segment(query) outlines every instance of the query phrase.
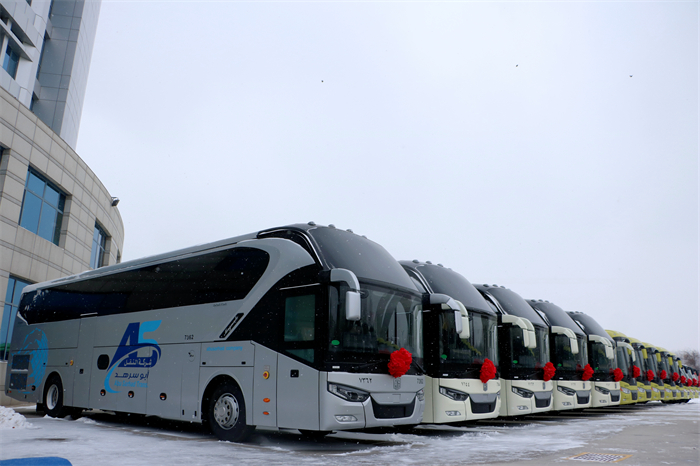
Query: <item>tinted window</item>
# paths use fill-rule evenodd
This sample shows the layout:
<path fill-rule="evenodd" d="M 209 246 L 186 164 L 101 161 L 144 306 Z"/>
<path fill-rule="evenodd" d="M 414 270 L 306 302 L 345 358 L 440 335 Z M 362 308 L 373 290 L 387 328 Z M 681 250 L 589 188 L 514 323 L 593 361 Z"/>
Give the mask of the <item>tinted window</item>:
<path fill-rule="evenodd" d="M 510 314 L 527 319 L 535 325 L 547 326 L 546 322 L 534 310 L 521 296 L 508 289 L 491 287 L 485 290 L 487 292 L 494 296 L 498 302 L 508 314 Z"/>
<path fill-rule="evenodd" d="M 379 281 L 415 290 L 415 286 L 399 264 L 382 246 L 363 237 L 341 230 L 323 227 L 311 229 L 309 233 L 319 246 L 319 253 L 323 260 L 329 268 L 343 268 L 353 271 L 358 278 L 362 278 Z"/>
<path fill-rule="evenodd" d="M 104 258 L 106 247 L 107 233 L 95 222 L 92 245 L 90 267 L 94 269 L 104 266 Z"/>
<path fill-rule="evenodd" d="M 447 295 L 462 302 L 467 309 L 474 310 L 490 314 L 495 315 L 485 300 L 468 280 L 458 273 L 442 267 L 427 265 L 419 265 L 415 268 L 423 275 L 433 292 Z"/>
<path fill-rule="evenodd" d="M 8 282 L 8 286 L 6 294 L 4 308 L 2 316 L 2 323 L 0 326 L 0 360 L 6 360 L 10 349 L 10 343 L 12 339 L 13 329 L 22 291 L 29 283 L 12 276 L 10 276 Z"/>
<path fill-rule="evenodd" d="M 65 196 L 57 188 L 30 169 L 27 176 L 20 220 L 20 226 L 55 244 L 59 243 L 65 200 Z"/>
<path fill-rule="evenodd" d="M 571 329 L 576 335 L 586 335 L 581 329 L 564 310 L 554 304 L 536 301 L 529 301 L 530 304 L 537 309 L 543 312 L 547 317 L 551 326 L 559 326 Z"/>
<path fill-rule="evenodd" d="M 133 312 L 243 299 L 262 276 L 269 261 L 269 256 L 265 251 L 249 248 L 235 248 L 233 249 L 176 260 L 131 271 L 127 271 L 36 291 L 25 296 L 22 302 L 22 314 L 29 323 L 63 320 L 77 318 L 82 314 L 106 315 L 124 312 Z"/>

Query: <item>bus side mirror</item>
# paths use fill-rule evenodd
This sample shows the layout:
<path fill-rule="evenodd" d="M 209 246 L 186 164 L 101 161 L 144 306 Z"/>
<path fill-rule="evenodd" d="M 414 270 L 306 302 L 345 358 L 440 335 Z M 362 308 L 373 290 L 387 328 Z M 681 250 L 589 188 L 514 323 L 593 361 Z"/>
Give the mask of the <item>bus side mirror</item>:
<path fill-rule="evenodd" d="M 530 337 L 527 324 L 525 319 L 512 315 L 501 315 L 502 323 L 511 324 L 521 328 L 522 332 L 523 340 L 523 345 L 527 348 L 532 348 L 531 344 Z M 534 326 L 533 328 L 533 334 L 534 332 Z"/>
<path fill-rule="evenodd" d="M 346 292 L 346 299 L 345 301 L 346 305 L 345 310 L 346 320 L 353 321 L 359 321 L 361 318 L 361 294 L 357 291 L 350 290 Z"/>
<path fill-rule="evenodd" d="M 524 322 L 526 324 L 529 337 L 529 343 L 528 348 L 533 349 L 537 347 L 537 343 L 535 331 L 534 327 L 530 320 L 525 318 L 521 318 Z"/>
<path fill-rule="evenodd" d="M 330 279 L 331 283 L 344 283 L 350 288 L 345 295 L 345 312 L 346 320 L 353 321 L 359 321 L 361 318 L 361 298 L 359 281 L 354 273 L 347 269 L 337 268 L 330 271 Z"/>
<path fill-rule="evenodd" d="M 470 330 L 469 323 L 468 312 L 465 306 L 459 300 L 455 300 L 456 304 L 460 307 L 459 311 L 455 311 L 455 322 L 456 332 L 460 339 L 470 339 Z"/>
<path fill-rule="evenodd" d="M 570 345 L 572 354 L 578 354 L 579 350 L 578 343 L 576 338 L 576 334 L 569 328 L 558 326 L 551 326 L 550 329 L 551 333 L 564 335 L 568 337 L 570 341 Z"/>
<path fill-rule="evenodd" d="M 603 345 L 605 349 L 605 354 L 607 359 L 614 359 L 614 353 L 612 343 L 609 339 L 598 335 L 588 335 L 589 341 L 597 342 Z"/>
<path fill-rule="evenodd" d="M 438 305 L 444 311 L 454 311 L 455 319 L 455 328 L 461 339 L 466 339 L 470 337 L 468 321 L 468 314 L 466 308 L 461 302 L 456 300 L 445 294 L 433 293 L 424 296 L 424 306 L 427 305 L 431 307 Z"/>

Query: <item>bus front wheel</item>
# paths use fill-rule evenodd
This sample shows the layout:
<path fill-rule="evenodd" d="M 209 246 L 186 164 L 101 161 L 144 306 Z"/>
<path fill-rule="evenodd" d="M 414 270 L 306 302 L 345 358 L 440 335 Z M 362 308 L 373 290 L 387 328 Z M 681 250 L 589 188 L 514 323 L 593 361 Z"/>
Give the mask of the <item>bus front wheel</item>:
<path fill-rule="evenodd" d="M 59 376 L 54 373 L 46 382 L 44 393 L 44 412 L 51 417 L 62 418 L 69 414 L 69 409 L 64 406 L 64 393 L 61 380 Z"/>
<path fill-rule="evenodd" d="M 212 393 L 208 405 L 207 418 L 211 431 L 220 439 L 226 441 L 239 442 L 246 440 L 256 427 L 246 425 L 246 413 L 243 395 L 239 387 L 231 381 L 220 384 Z"/>

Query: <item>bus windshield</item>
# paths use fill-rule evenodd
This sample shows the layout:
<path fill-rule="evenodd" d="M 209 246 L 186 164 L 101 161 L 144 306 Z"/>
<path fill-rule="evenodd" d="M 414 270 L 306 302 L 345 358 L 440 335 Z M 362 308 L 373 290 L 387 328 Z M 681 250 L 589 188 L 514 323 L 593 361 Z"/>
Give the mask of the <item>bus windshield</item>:
<path fill-rule="evenodd" d="M 615 359 L 608 359 L 606 356 L 606 346 L 601 343 L 596 342 L 592 342 L 591 346 L 590 363 L 595 372 L 603 373 L 607 374 L 613 370 L 614 370 Z"/>
<path fill-rule="evenodd" d="M 632 364 L 631 357 L 628 352 L 627 348 L 621 346 L 617 346 L 616 349 L 617 363 L 617 367 L 621 369 L 626 376 L 631 377 L 633 376 Z"/>
<path fill-rule="evenodd" d="M 346 320 L 344 313 L 344 298 L 337 299 L 337 288 L 334 294 L 336 298 L 332 299 L 329 322 L 329 356 L 332 361 L 345 361 L 368 360 L 367 356 L 387 355 L 403 347 L 412 354 L 413 358 L 422 358 L 422 304 L 420 295 L 369 284 L 361 283 L 361 318 L 357 321 Z M 345 287 L 341 287 L 340 297 L 344 296 Z"/>
<path fill-rule="evenodd" d="M 498 366 L 496 338 L 497 322 L 496 317 L 477 313 L 470 314 L 469 322 L 470 328 L 470 337 L 466 339 L 460 339 L 455 328 L 454 313 L 441 313 L 440 320 L 440 329 L 439 348 L 440 360 L 443 365 L 450 364 L 458 364 L 464 366 L 480 367 L 488 357 L 494 364 Z"/>
<path fill-rule="evenodd" d="M 536 348 L 528 348 L 523 345 L 523 331 L 518 327 L 511 327 L 509 330 L 511 345 L 511 352 L 510 357 L 513 367 L 529 369 L 538 369 L 543 367 L 549 361 L 549 333 L 547 328 L 535 327 L 535 333 L 537 345 Z"/>
<path fill-rule="evenodd" d="M 647 352 L 646 365 L 647 370 L 651 370 L 654 374 L 655 378 L 659 377 L 660 369 L 657 362 L 655 355 L 651 350 L 647 348 Z"/>
<path fill-rule="evenodd" d="M 568 336 L 559 334 L 554 334 L 554 354 L 552 354 L 552 360 L 557 370 L 581 371 L 587 363 L 588 359 L 585 339 L 581 336 L 577 336 L 578 346 L 579 350 L 578 354 L 573 354 L 571 350 L 570 341 Z"/>
<path fill-rule="evenodd" d="M 646 360 L 644 357 L 642 349 L 638 347 L 635 347 L 636 364 L 640 369 L 642 375 L 641 380 L 646 381 L 646 377 L 645 372 L 650 369 Z"/>

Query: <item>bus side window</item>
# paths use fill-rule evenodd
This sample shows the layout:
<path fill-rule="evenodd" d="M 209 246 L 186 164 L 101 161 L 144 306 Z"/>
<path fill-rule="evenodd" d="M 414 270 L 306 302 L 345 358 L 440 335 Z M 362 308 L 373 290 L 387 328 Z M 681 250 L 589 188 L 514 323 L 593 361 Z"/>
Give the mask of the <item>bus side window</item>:
<path fill-rule="evenodd" d="M 285 316 L 284 341 L 310 341 L 314 340 L 315 311 L 315 295 L 303 295 L 305 296 L 290 297 L 285 300 Z"/>
<path fill-rule="evenodd" d="M 302 348 L 298 346 L 313 346 L 311 345 L 294 345 L 294 343 L 303 342 L 313 342 L 315 338 L 316 295 L 303 295 L 301 296 L 286 297 L 285 302 L 284 333 L 284 343 L 291 343 L 286 351 L 291 354 L 311 362 L 314 362 L 314 351 L 313 347 L 307 348 Z"/>

